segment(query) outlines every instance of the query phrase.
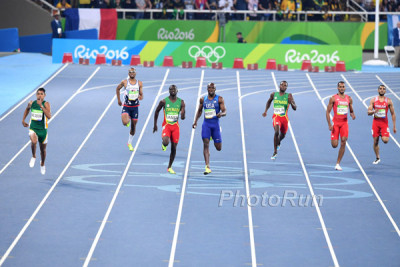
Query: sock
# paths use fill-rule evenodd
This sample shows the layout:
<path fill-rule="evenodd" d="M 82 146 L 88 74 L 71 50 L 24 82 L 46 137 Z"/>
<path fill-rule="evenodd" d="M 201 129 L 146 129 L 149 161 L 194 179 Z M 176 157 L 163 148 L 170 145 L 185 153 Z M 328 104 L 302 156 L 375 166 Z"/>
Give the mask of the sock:
<path fill-rule="evenodd" d="M 133 135 L 129 135 L 128 144 L 132 144 L 132 141 L 134 137 Z"/>

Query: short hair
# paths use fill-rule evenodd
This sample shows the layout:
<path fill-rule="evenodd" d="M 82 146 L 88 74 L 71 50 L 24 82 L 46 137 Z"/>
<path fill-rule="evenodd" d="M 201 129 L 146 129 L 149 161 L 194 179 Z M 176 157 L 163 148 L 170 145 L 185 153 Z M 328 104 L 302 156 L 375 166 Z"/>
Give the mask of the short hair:
<path fill-rule="evenodd" d="M 379 84 L 378 90 L 380 87 L 384 87 L 386 90 L 386 86 L 382 84 L 380 86 Z"/>
<path fill-rule="evenodd" d="M 177 88 L 177 86 L 173 84 L 174 85 L 170 85 L 169 89 L 175 88 L 176 90 Z"/>
<path fill-rule="evenodd" d="M 339 81 L 337 84 L 338 87 L 339 85 L 340 84 L 345 84 L 345 82 L 343 81 Z"/>
<path fill-rule="evenodd" d="M 242 35 L 242 33 L 241 32 L 237 32 L 236 35 Z"/>
<path fill-rule="evenodd" d="M 136 69 L 133 67 L 132 66 L 129 70 L 129 72 L 134 72 L 136 73 Z M 132 70 L 133 70 L 134 71 L 132 71 Z"/>
<path fill-rule="evenodd" d="M 286 83 L 287 87 L 288 86 L 288 82 L 284 80 L 280 82 L 280 86 L 282 83 Z"/>
<path fill-rule="evenodd" d="M 44 88 L 39 88 L 37 91 L 37 92 L 42 91 L 45 95 L 45 89 Z"/>
<path fill-rule="evenodd" d="M 214 83 L 212 82 L 210 83 L 208 83 L 207 88 L 211 87 L 216 89 L 216 87 Z"/>

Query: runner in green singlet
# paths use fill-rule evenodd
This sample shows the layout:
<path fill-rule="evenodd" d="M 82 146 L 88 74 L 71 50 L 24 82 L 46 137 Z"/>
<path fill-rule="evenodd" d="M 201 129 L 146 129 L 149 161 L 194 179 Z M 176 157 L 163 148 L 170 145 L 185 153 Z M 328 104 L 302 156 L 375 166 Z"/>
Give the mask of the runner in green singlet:
<path fill-rule="evenodd" d="M 44 100 L 45 96 L 46 96 L 44 88 L 39 88 L 36 93 L 37 100 L 29 102 L 27 107 L 24 112 L 23 116 L 22 123 L 24 127 L 29 127 L 29 134 L 31 142 L 32 156 L 29 165 L 33 169 L 36 159 L 36 145 L 39 140 L 40 153 L 41 155 L 41 174 L 45 174 L 46 171 L 45 166 L 46 150 L 48 133 L 47 132 L 48 125 L 48 121 L 51 117 L 50 103 Z M 29 125 L 25 120 L 30 111 L 31 113 L 31 117 Z"/>

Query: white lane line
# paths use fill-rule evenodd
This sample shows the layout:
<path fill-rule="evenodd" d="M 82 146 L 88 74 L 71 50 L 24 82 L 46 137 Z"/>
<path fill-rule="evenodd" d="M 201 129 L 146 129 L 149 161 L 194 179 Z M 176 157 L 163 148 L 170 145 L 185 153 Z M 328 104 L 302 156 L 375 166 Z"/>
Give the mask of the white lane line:
<path fill-rule="evenodd" d="M 319 220 L 326 240 L 332 259 L 334 263 L 334 266 L 338 267 L 339 265 L 337 258 L 330 239 L 322 214 L 320 210 L 319 205 L 316 199 L 316 196 L 313 189 L 310 179 L 300 152 L 294 133 L 290 123 L 289 121 L 289 128 L 299 159 L 306 179 L 308 187 L 312 196 L 313 203 L 318 215 Z M 271 74 L 277 91 L 279 91 L 279 88 L 273 71 Z M 321 99 L 319 95 L 318 93 L 319 98 Z"/>
<path fill-rule="evenodd" d="M 0 266 L 2 265 L 18 242 L 26 230 L 34 219 L 53 191 L 65 173 L 72 163 L 75 158 L 79 153 L 96 128 L 99 124 L 112 104 L 117 99 L 115 95 L 110 102 L 88 134 L 77 150 L 58 177 L 54 183 L 40 203 L 27 222 L 12 243 L 5 253 L 0 261 Z"/>
<path fill-rule="evenodd" d="M 57 116 L 69 103 L 77 94 L 79 94 L 81 89 L 90 81 L 100 68 L 99 66 L 92 74 L 84 83 L 63 105 L 51 118 L 48 122 L 50 124 Z M 32 141 L 28 141 L 13 157 L 0 171 L 0 175 L 4 172 L 7 167 L 19 156 L 26 147 L 28 147 L 31 142 Z"/>
<path fill-rule="evenodd" d="M 15 106 L 7 113 L 2 117 L 0 118 L 0 122 L 3 120 L 15 110 L 21 105 L 24 103 L 28 103 L 27 102 L 32 96 L 36 94 L 36 90 L 33 91 L 33 92 L 24 99 L 21 101 Z M 61 68 L 46 81 L 41 85 L 38 88 L 44 87 L 52 80 L 63 70 L 69 65 L 67 64 L 66 64 Z"/>
<path fill-rule="evenodd" d="M 377 74 L 376 77 L 389 91 L 399 100 L 400 100 L 400 97 L 386 84 Z"/>
<path fill-rule="evenodd" d="M 341 74 L 342 77 L 349 86 L 351 90 L 355 93 L 358 98 L 367 109 L 368 111 L 368 105 L 364 103 L 363 99 L 362 99 L 352 86 L 343 74 Z M 392 140 L 396 143 L 396 144 L 400 149 L 400 145 L 399 142 L 395 139 L 393 135 L 391 133 L 391 136 L 390 136 Z"/>
<path fill-rule="evenodd" d="M 103 219 L 95 238 L 93 242 L 83 265 L 85 267 L 87 267 L 91 259 L 98 242 L 108 220 L 110 214 L 123 183 L 127 175 L 130 166 L 137 151 L 137 149 L 140 143 L 142 138 L 150 119 L 153 115 L 153 110 L 154 110 L 161 92 L 163 88 L 169 73 L 169 69 L 167 69 L 164 78 L 157 94 L 155 98 L 146 120 L 139 137 L 137 141 L 134 149 L 126 166 L 123 174 L 111 201 Z"/>
<path fill-rule="evenodd" d="M 386 214 L 393 226 L 400 238 L 400 231 L 396 223 L 387 209 L 381 198 L 377 192 L 364 170 L 351 148 L 349 142 L 347 142 L 346 145 L 362 173 L 364 177 L 369 185 L 375 196 L 379 202 Z M 327 107 L 325 104 L 322 100 L 314 84 L 308 74 L 306 74 L 307 78 L 309 79 L 310 83 L 317 95 L 325 109 L 325 111 Z"/>
<path fill-rule="evenodd" d="M 252 210 L 250 197 L 250 193 L 248 173 L 247 159 L 246 150 L 244 130 L 243 118 L 241 89 L 240 86 L 240 78 L 239 71 L 236 72 L 237 76 L 237 83 L 239 102 L 240 121 L 241 127 L 242 146 L 244 166 L 245 184 L 246 192 L 247 206 L 249 226 L 249 232 L 251 252 L 252 266 L 253 267 L 257 267 L 256 254 L 255 247 L 254 234 L 252 214 Z"/>
<path fill-rule="evenodd" d="M 178 237 L 180 227 L 183 205 L 186 190 L 186 186 L 188 177 L 188 172 L 190 164 L 191 154 L 194 137 L 195 131 L 196 130 L 192 128 L 191 137 L 188 150 L 188 155 L 187 157 L 185 170 L 182 185 L 180 199 L 175 227 L 173 239 L 168 266 L 171 267 L 174 265 L 175 256 Z M 204 70 L 202 70 L 201 74 L 200 83 L 198 89 L 198 91 L 196 103 L 196 107 L 193 121 L 195 120 L 197 112 L 197 110 L 199 106 L 199 101 L 202 87 L 204 76 Z"/>

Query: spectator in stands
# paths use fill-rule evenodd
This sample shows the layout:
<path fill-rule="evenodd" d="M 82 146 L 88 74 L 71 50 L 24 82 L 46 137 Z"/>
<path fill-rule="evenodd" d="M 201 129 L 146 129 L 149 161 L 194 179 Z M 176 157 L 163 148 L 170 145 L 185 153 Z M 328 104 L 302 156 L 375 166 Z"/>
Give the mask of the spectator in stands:
<path fill-rule="evenodd" d="M 219 9 L 222 10 L 232 11 L 233 9 L 233 0 L 219 0 Z M 225 16 L 225 23 L 229 20 L 231 19 L 231 13 L 223 13 L 221 14 Z"/>
<path fill-rule="evenodd" d="M 58 10 L 53 10 L 53 15 L 54 19 L 51 23 L 52 33 L 52 38 L 62 38 L 63 36 L 62 26 L 61 23 L 60 18 L 60 14 Z"/>
<path fill-rule="evenodd" d="M 250 0 L 234 0 L 233 3 L 234 3 L 234 7 L 235 9 L 240 11 L 244 10 L 248 10 L 247 6 L 249 1 Z M 236 16 L 235 16 L 237 20 L 244 20 L 244 14 L 236 14 Z"/>
<path fill-rule="evenodd" d="M 69 3 L 68 4 L 66 0 L 63 0 L 59 2 L 58 3 L 56 6 L 56 8 L 60 9 L 64 9 L 71 8 L 71 5 Z"/>
<path fill-rule="evenodd" d="M 209 3 L 208 5 L 208 0 L 195 0 L 195 8 L 198 10 L 210 10 Z M 195 16 L 196 19 L 205 19 L 207 18 L 207 14 L 201 13 L 196 13 Z"/>
<path fill-rule="evenodd" d="M 398 22 L 397 23 L 397 27 L 393 29 L 393 46 L 395 49 L 394 67 L 400 67 L 400 21 Z"/>
<path fill-rule="evenodd" d="M 290 19 L 290 20 L 294 19 L 293 14 L 293 13 L 296 9 L 296 8 L 294 0 L 283 0 L 281 4 L 281 9 L 283 13 L 283 19 L 286 20 Z"/>
<path fill-rule="evenodd" d="M 329 4 L 329 10 L 332 11 L 340 11 L 342 10 L 340 2 L 337 0 L 331 0 Z M 341 21 L 343 20 L 343 16 L 341 15 L 333 15 L 334 22 L 335 21 Z M 331 21 L 332 19 L 332 15 L 329 15 L 327 19 Z"/>
<path fill-rule="evenodd" d="M 237 34 L 236 35 L 238 40 L 236 41 L 239 43 L 248 43 L 243 39 L 242 34 L 241 32 L 237 32 Z"/>
<path fill-rule="evenodd" d="M 82 8 L 90 8 L 91 6 L 91 0 L 79 0 L 79 7 Z"/>
<path fill-rule="evenodd" d="M 172 19 L 176 19 L 176 18 L 178 15 L 180 19 L 183 19 L 184 13 L 185 5 L 183 1 L 184 0 L 173 0 L 173 8 L 174 10 L 172 14 Z"/>
<path fill-rule="evenodd" d="M 210 9 L 210 11 L 215 10 L 219 9 L 218 8 L 218 0 L 208 0 L 209 5 Z M 214 13 L 209 16 L 207 17 L 210 18 L 211 20 L 215 20 L 215 17 L 216 13 Z"/>
<path fill-rule="evenodd" d="M 125 3 L 123 3 L 123 8 L 126 9 L 136 9 L 137 7 L 135 0 L 125 0 Z M 134 18 L 136 17 L 135 13 L 131 12 L 127 12 L 126 14 L 126 18 L 136 19 Z"/>
<path fill-rule="evenodd" d="M 146 8 L 146 0 L 135 0 L 136 5 L 138 9 L 142 10 L 142 12 L 137 12 L 136 15 L 136 19 L 143 19 L 144 17 L 144 11 Z"/>
<path fill-rule="evenodd" d="M 193 10 L 194 8 L 194 0 L 184 0 L 185 8 L 187 10 Z M 192 20 L 193 18 L 193 13 L 186 13 L 186 17 L 187 19 Z"/>
<path fill-rule="evenodd" d="M 110 0 L 92 0 L 92 6 L 95 8 L 110 8 Z"/>
<path fill-rule="evenodd" d="M 248 14 L 248 19 L 251 20 L 258 20 L 258 16 L 256 12 L 258 11 L 258 6 L 259 0 L 249 0 L 248 3 L 248 10 L 253 11 L 253 12 Z"/>
<path fill-rule="evenodd" d="M 271 2 L 268 0 L 259 0 L 258 6 L 258 10 L 263 11 L 270 11 L 271 9 Z M 270 19 L 271 15 L 272 14 L 261 14 L 260 16 L 261 20 L 265 20 L 268 21 Z"/>

